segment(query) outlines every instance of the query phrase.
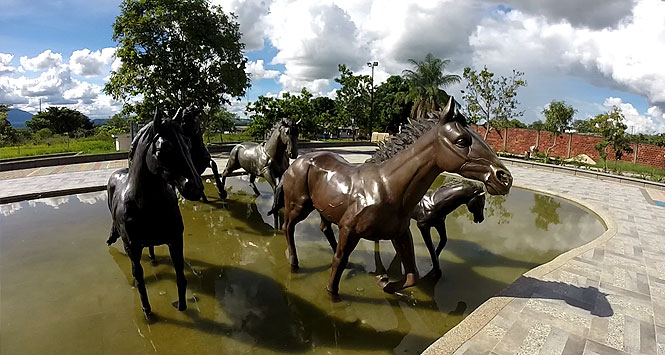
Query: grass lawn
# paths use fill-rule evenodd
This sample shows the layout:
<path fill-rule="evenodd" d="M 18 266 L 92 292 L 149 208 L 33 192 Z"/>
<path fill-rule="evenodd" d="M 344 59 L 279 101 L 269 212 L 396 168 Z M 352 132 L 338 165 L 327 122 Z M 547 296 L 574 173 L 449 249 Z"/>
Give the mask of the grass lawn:
<path fill-rule="evenodd" d="M 80 138 L 78 139 L 62 140 L 53 141 L 44 143 L 20 145 L 21 146 L 14 146 L 0 147 L 0 159 L 5 159 L 18 157 L 33 156 L 69 152 L 82 152 L 85 154 L 91 154 L 115 152 L 115 144 L 114 140 L 108 139 L 102 140 L 95 138 Z"/>

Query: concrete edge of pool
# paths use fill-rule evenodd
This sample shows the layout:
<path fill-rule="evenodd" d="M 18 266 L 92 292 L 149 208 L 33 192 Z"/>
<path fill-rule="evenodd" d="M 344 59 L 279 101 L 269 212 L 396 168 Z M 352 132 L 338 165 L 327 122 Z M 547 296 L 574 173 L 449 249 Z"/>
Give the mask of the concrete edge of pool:
<path fill-rule="evenodd" d="M 469 340 L 479 332 L 509 303 L 517 297 L 499 296 L 494 296 L 483 303 L 453 328 L 443 335 L 423 351 L 424 355 L 454 354 L 465 342 Z M 597 238 L 583 245 L 570 250 L 559 255 L 549 262 L 538 266 L 521 275 L 537 279 L 557 269 L 575 257 L 583 254 L 589 250 L 606 242 L 616 235 L 618 231 L 618 227 L 608 212 L 592 204 L 569 195 L 554 192 L 549 190 L 522 184 L 514 184 L 514 187 L 558 197 L 567 200 L 584 208 L 596 215 L 605 226 L 606 231 Z M 523 287 L 516 285 L 517 281 L 505 287 L 507 289 L 513 287 Z"/>

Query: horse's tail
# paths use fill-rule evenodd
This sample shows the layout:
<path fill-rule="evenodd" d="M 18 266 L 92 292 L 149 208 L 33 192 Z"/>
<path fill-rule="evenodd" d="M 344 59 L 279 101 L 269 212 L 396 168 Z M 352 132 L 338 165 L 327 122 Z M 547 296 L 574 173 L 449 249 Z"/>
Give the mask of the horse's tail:
<path fill-rule="evenodd" d="M 284 207 L 284 196 L 283 179 L 280 179 L 280 181 L 277 186 L 275 190 L 275 192 L 272 209 L 268 212 L 268 215 L 276 214 L 279 210 L 280 208 Z"/>

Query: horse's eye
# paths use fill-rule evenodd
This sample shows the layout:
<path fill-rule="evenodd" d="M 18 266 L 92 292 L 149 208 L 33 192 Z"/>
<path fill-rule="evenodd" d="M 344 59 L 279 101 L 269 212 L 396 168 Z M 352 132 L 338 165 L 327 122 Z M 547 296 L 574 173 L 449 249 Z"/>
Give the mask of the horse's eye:
<path fill-rule="evenodd" d="M 455 141 L 455 145 L 456 145 L 461 148 L 464 148 L 470 146 L 470 142 L 467 138 L 461 137 Z"/>

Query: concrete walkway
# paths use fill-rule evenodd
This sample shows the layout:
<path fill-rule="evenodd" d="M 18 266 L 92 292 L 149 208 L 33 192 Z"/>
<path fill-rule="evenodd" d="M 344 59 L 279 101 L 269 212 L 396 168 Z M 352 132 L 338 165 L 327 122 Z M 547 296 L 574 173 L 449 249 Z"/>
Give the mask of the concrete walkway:
<path fill-rule="evenodd" d="M 645 190 L 628 185 L 606 182 L 536 169 L 509 166 L 517 186 L 553 193 L 590 207 L 606 221 L 608 232 L 594 242 L 564 254 L 553 261 L 529 272 L 497 297 L 493 297 L 426 350 L 427 354 L 650 354 L 665 354 L 665 208 L 653 204 Z M 126 165 L 125 160 L 115 162 L 79 164 L 70 166 L 33 169 L 26 171 L 0 172 L 0 197 L 88 187 L 97 188 L 105 186 L 109 175 L 115 170 Z M 337 148 L 350 162 L 363 162 L 373 148 Z M 225 156 L 216 156 L 217 164 L 224 167 Z"/>

